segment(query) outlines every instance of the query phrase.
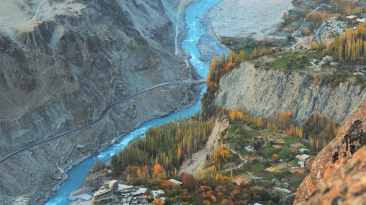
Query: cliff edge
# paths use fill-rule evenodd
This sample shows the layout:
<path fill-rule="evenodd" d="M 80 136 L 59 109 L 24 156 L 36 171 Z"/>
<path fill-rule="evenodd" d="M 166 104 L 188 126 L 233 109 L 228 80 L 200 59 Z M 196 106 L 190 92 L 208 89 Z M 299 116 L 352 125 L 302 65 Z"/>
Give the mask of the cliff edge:
<path fill-rule="evenodd" d="M 244 62 L 238 68 L 231 71 L 220 80 L 219 88 L 215 95 L 215 105 L 231 109 L 236 108 L 242 105 L 246 106 L 250 112 L 256 115 L 266 116 L 274 115 L 275 111 L 284 112 L 291 111 L 293 119 L 302 125 L 311 114 L 317 114 L 330 117 L 338 123 L 343 124 L 366 98 L 366 91 L 357 86 L 356 87 L 349 83 L 345 82 L 340 84 L 337 88 L 333 89 L 321 83 L 314 84 L 308 75 L 302 73 L 271 70 L 267 70 L 260 68 L 255 68 L 254 65 L 248 62 Z"/>

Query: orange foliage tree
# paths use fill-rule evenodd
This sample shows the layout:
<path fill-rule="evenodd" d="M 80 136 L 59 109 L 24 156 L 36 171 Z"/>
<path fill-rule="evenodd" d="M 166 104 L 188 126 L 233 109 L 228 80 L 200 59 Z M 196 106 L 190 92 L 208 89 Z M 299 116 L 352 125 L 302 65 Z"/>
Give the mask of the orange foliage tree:
<path fill-rule="evenodd" d="M 166 175 L 165 174 L 164 168 L 159 164 L 155 164 L 157 165 L 154 165 L 153 172 L 155 177 L 162 175 Z"/>
<path fill-rule="evenodd" d="M 272 159 L 273 161 L 277 161 L 279 157 L 278 154 L 273 154 Z"/>
<path fill-rule="evenodd" d="M 153 205 L 163 205 L 165 204 L 161 201 L 163 200 L 156 199 L 154 199 Z"/>

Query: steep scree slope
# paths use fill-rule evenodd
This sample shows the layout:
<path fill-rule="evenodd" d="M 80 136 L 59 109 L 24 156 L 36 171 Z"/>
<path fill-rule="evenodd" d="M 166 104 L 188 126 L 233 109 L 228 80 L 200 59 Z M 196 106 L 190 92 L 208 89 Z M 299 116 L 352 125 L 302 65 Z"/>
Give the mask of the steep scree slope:
<path fill-rule="evenodd" d="M 64 3 L 65 11 L 49 19 L 38 17 L 27 26 L 28 31 L 17 30 L 16 25 L 0 26 L 0 158 L 23 147 L 85 124 L 98 117 L 108 104 L 149 87 L 165 82 L 180 81 L 187 78 L 189 71 L 184 60 L 174 55 L 174 24 L 170 21 L 160 0 L 152 1 L 128 0 L 53 0 L 49 0 L 42 5 L 40 15 L 51 10 L 60 11 L 60 4 Z M 30 198 L 30 204 L 40 204 L 46 201 L 54 191 L 51 187 L 57 186 L 67 175 L 63 172 L 79 161 L 104 148 L 115 138 L 130 131 L 146 121 L 186 107 L 194 103 L 200 91 L 193 87 L 181 85 L 154 91 L 116 107 L 102 122 L 81 132 L 22 153 L 0 166 L 0 201 L 5 204 L 9 203 L 12 197 L 22 195 Z M 68 8 L 77 3 L 82 10 L 75 11 Z M 198 75 L 191 72 L 194 78 Z"/>
<path fill-rule="evenodd" d="M 321 84 L 315 85 L 308 76 L 300 73 L 293 72 L 291 73 L 273 70 L 257 69 L 251 63 L 245 62 L 237 69 L 235 69 L 220 80 L 220 87 L 216 94 L 215 103 L 216 106 L 225 106 L 230 109 L 244 105 L 254 114 L 265 116 L 273 115 L 277 111 L 292 112 L 292 118 L 300 123 L 304 123 L 309 116 L 314 113 L 330 117 L 339 123 L 344 123 L 366 97 L 366 92 L 359 87 L 355 87 L 348 83 L 342 83 L 335 89 L 330 88 Z"/>

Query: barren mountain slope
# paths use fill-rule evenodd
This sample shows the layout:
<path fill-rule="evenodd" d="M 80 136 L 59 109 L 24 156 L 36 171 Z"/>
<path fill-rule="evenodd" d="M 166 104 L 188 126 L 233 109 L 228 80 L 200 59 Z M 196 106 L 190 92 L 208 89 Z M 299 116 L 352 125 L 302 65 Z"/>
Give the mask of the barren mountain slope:
<path fill-rule="evenodd" d="M 152 86 L 165 82 L 180 81 L 187 78 L 190 70 L 183 59 L 174 55 L 175 26 L 165 13 L 164 5 L 160 0 L 152 1 L 130 0 L 76 0 L 20 1 L 2 1 L 0 5 L 15 3 L 25 17 L 6 22 L 5 17 L 12 19 L 11 16 L 0 16 L 0 152 L 1 157 L 40 140 L 48 138 L 95 120 L 110 103 Z M 115 138 L 130 131 L 145 121 L 188 106 L 197 100 L 198 90 L 189 86 L 182 85 L 151 92 L 114 108 L 107 118 L 98 124 L 79 133 L 21 153 L 0 166 L 0 201 L 6 204 L 13 197 L 23 195 L 31 199 L 30 204 L 41 204 L 55 191 L 50 187 L 57 186 L 66 175 L 63 171 L 95 152 L 106 147 Z M 194 78 L 197 74 L 191 72 Z"/>

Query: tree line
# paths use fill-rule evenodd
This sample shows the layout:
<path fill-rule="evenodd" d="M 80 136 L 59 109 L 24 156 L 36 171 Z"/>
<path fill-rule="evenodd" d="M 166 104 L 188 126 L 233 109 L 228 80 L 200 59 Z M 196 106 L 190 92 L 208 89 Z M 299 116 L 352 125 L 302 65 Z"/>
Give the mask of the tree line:
<path fill-rule="evenodd" d="M 215 120 L 211 120 L 204 122 L 185 120 L 181 120 L 165 124 L 157 127 L 149 128 L 145 136 L 138 139 L 131 143 L 128 147 L 112 157 L 113 176 L 128 179 L 139 177 L 154 178 L 158 178 L 166 175 L 175 176 L 184 158 L 190 155 L 194 152 L 203 148 L 214 126 Z"/>
<path fill-rule="evenodd" d="M 340 125 L 338 124 L 329 117 L 317 115 L 318 114 L 314 114 L 309 117 L 305 123 L 304 128 L 304 133 L 306 137 L 309 141 L 309 145 L 311 149 L 318 150 L 318 151 L 324 148 L 330 141 L 334 139 L 338 132 L 339 127 Z"/>

